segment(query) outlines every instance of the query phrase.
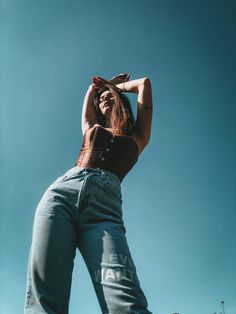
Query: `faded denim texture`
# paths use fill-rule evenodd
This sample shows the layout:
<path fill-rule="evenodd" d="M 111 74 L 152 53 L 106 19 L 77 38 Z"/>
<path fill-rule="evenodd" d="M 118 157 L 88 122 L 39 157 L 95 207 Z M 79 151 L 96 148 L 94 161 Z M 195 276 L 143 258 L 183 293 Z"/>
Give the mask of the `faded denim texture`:
<path fill-rule="evenodd" d="M 102 313 L 111 314 L 131 314 L 140 313 L 151 314 L 148 307 L 146 298 L 141 288 L 134 263 L 127 243 L 125 226 L 123 220 L 121 186 L 119 178 L 111 172 L 100 169 L 83 168 L 77 166 L 70 169 L 63 175 L 57 178 L 47 189 L 43 195 L 37 207 L 33 226 L 32 243 L 29 256 L 27 284 L 25 304 L 25 314 L 67 314 L 70 295 L 72 274 L 76 249 L 78 248 L 85 262 L 98 298 Z"/>

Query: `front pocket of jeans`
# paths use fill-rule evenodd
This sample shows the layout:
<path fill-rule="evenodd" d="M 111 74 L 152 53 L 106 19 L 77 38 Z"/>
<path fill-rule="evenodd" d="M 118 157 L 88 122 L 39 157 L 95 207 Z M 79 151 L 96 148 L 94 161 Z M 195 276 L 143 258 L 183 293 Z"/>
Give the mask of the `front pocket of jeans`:
<path fill-rule="evenodd" d="M 60 176 L 55 180 L 53 184 L 58 183 L 64 182 L 77 175 L 77 173 L 69 173 L 65 174 L 61 176 Z"/>
<path fill-rule="evenodd" d="M 72 178 L 77 176 L 79 174 L 77 173 L 67 173 L 69 174 L 64 174 L 63 179 L 62 177 L 62 182 L 64 182 L 70 180 Z"/>

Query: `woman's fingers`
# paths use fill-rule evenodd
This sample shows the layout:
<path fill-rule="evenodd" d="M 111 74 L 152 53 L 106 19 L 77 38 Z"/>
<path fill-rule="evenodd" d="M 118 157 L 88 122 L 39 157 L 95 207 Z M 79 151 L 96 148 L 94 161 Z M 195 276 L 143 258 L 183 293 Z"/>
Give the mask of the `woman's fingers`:
<path fill-rule="evenodd" d="M 93 77 L 90 79 L 94 82 L 93 83 L 96 87 L 96 89 L 101 89 L 107 86 L 107 85 L 111 85 L 112 84 L 103 78 L 98 76 L 95 77 Z"/>
<path fill-rule="evenodd" d="M 121 91 L 116 87 L 116 84 L 122 83 L 128 81 L 130 77 L 130 75 L 126 73 L 122 73 L 114 77 L 110 80 L 108 81 L 105 79 L 99 76 L 92 77 L 91 80 L 94 82 L 92 83 L 96 86 L 93 88 L 97 89 L 101 89 L 105 87 L 111 88 L 117 91 Z"/>
<path fill-rule="evenodd" d="M 93 76 L 92 81 L 98 84 L 105 84 L 109 83 L 109 82 L 101 77 L 94 77 Z"/>
<path fill-rule="evenodd" d="M 126 76 L 126 80 L 127 82 L 130 78 L 130 74 L 127 74 Z"/>
<path fill-rule="evenodd" d="M 120 78 L 126 80 L 128 80 L 130 77 L 130 75 L 126 73 L 122 73 L 118 75 L 115 77 Z"/>
<path fill-rule="evenodd" d="M 93 78 L 96 80 L 102 82 L 109 82 L 107 80 L 101 77 L 98 76 Z"/>
<path fill-rule="evenodd" d="M 125 82 L 129 80 L 130 76 L 130 75 L 126 73 L 122 73 L 120 74 L 119 74 L 113 77 L 109 82 L 113 84 L 117 84 Z"/>

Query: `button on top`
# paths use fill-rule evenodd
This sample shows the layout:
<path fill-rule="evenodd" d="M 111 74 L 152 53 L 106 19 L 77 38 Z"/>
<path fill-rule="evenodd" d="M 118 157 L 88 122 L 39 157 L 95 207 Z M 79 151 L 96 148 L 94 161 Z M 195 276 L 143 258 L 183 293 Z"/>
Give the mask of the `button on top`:
<path fill-rule="evenodd" d="M 100 159 L 103 161 L 106 159 L 103 157 Z"/>
<path fill-rule="evenodd" d="M 108 148 L 106 148 L 106 151 L 110 151 L 110 149 Z"/>
<path fill-rule="evenodd" d="M 113 140 L 112 138 L 110 141 L 111 143 L 115 141 Z"/>

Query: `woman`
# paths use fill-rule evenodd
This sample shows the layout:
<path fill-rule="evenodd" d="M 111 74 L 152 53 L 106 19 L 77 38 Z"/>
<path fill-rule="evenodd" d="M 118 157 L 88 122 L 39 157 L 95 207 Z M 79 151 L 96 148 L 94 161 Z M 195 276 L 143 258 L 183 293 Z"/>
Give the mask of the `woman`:
<path fill-rule="evenodd" d="M 89 87 L 84 100 L 82 112 L 82 123 L 83 143 L 75 166 L 58 178 L 50 185 L 42 197 L 36 209 L 28 267 L 27 286 L 25 305 L 25 314 L 67 314 L 68 310 L 74 257 L 77 247 L 83 257 L 92 280 L 102 313 L 121 314 L 150 313 L 145 295 L 141 289 L 135 266 L 130 253 L 126 238 L 126 231 L 123 220 L 121 185 L 122 180 L 136 162 L 139 156 L 149 141 L 151 128 L 152 112 L 152 97 L 150 80 L 146 78 L 129 81 L 129 74 L 121 74 L 108 81 L 100 77 L 92 78 L 93 83 Z M 122 92 L 138 93 L 137 119 L 135 123 L 129 100 Z"/>

